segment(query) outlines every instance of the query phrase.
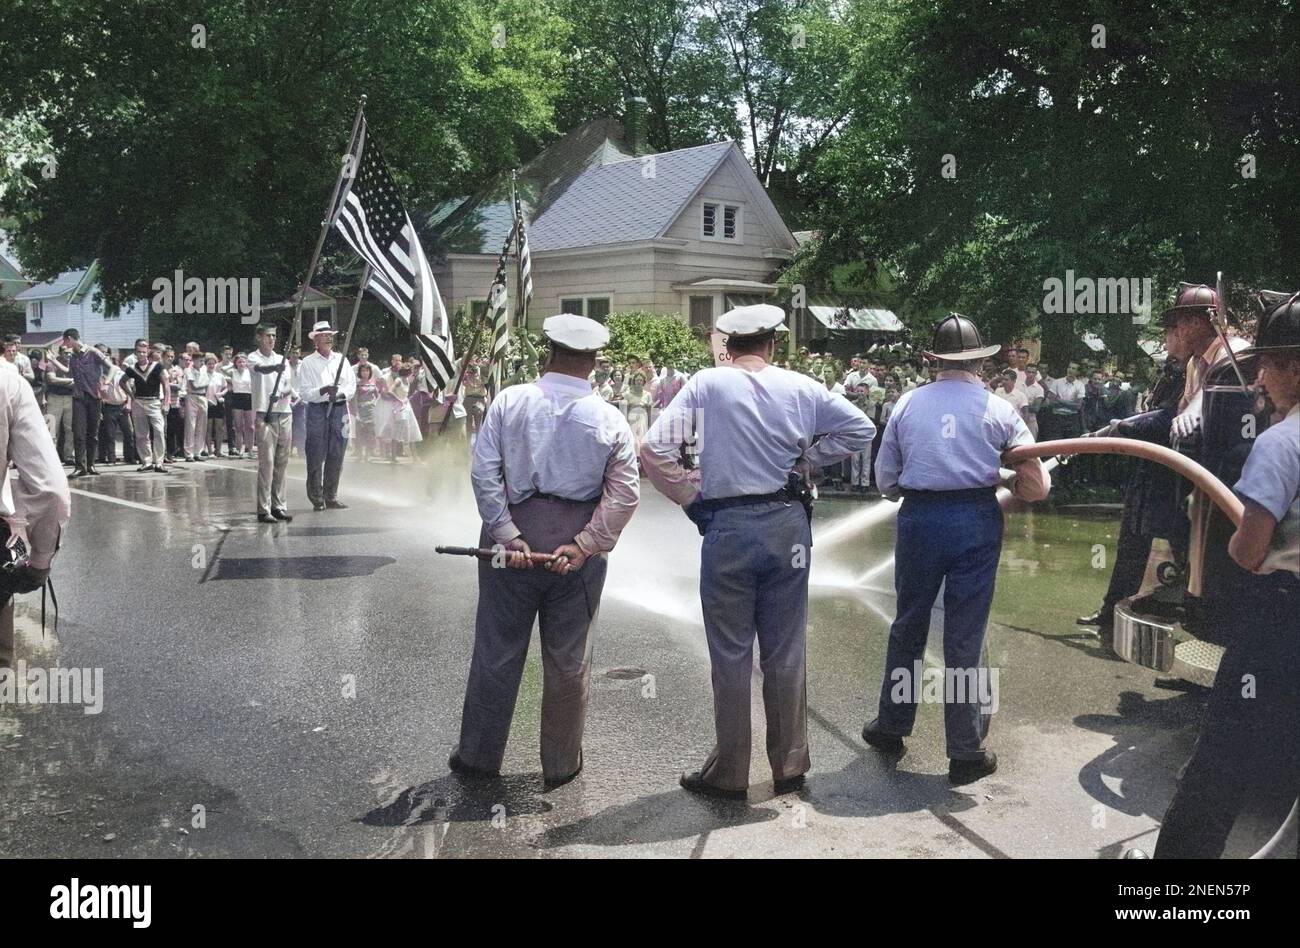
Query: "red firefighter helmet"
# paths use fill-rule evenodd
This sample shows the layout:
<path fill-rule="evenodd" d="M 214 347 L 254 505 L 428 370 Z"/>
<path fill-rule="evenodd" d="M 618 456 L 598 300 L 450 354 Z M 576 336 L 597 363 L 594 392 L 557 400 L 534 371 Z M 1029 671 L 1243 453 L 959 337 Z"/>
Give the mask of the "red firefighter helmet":
<path fill-rule="evenodd" d="M 1210 320 L 1210 308 L 1218 309 L 1220 305 L 1219 296 L 1215 289 L 1205 284 L 1192 284 L 1184 282 L 1180 284 L 1178 295 L 1173 306 L 1162 314 L 1161 323 L 1167 328 L 1174 319 L 1183 316 L 1200 316 Z"/>

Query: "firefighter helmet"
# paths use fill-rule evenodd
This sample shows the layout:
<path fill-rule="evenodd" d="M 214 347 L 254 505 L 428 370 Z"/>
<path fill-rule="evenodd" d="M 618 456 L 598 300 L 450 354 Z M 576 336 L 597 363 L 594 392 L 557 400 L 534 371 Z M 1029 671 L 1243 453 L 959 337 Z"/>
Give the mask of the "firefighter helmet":
<path fill-rule="evenodd" d="M 972 321 L 960 314 L 952 313 L 935 325 L 932 345 L 926 355 L 949 361 L 968 361 L 987 358 L 997 354 L 1002 348 L 998 345 L 986 346 L 978 329 Z"/>
<path fill-rule="evenodd" d="M 1300 292 L 1290 294 L 1262 291 L 1259 296 L 1259 301 L 1264 311 L 1259 322 L 1254 344 L 1245 353 L 1255 353 L 1289 351 L 1300 351 Z"/>

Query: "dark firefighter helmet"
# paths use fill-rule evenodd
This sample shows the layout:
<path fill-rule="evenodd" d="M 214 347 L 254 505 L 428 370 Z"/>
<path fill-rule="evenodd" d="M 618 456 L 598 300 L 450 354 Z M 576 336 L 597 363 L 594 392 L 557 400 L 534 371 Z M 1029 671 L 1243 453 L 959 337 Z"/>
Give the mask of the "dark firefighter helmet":
<path fill-rule="evenodd" d="M 1172 320 L 1182 316 L 1201 316 L 1210 320 L 1210 308 L 1219 308 L 1219 297 L 1216 289 L 1204 284 L 1192 284 L 1183 282 L 1180 286 L 1174 305 L 1162 314 L 1161 324 L 1168 329 Z"/>
<path fill-rule="evenodd" d="M 1254 344 L 1242 354 L 1288 351 L 1300 351 L 1300 292 L 1289 294 L 1263 290 L 1259 295 L 1259 302 L 1264 311 L 1259 322 Z"/>
<path fill-rule="evenodd" d="M 972 321 L 960 314 L 952 313 L 935 325 L 932 345 L 926 355 L 949 361 L 968 361 L 987 358 L 997 354 L 1002 348 L 998 345 L 986 346 L 978 329 Z"/>

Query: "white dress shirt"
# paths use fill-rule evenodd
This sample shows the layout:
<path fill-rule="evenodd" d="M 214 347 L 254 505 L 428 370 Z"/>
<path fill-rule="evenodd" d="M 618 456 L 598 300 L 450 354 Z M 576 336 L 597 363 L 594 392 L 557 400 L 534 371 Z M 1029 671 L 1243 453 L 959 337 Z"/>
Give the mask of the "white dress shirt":
<path fill-rule="evenodd" d="M 31 387 L 12 364 L 0 358 L 0 470 L 4 475 L 0 482 L 0 516 L 9 521 L 15 532 L 25 531 L 28 540 L 30 561 L 34 568 L 48 569 L 57 547 L 61 527 L 70 519 L 71 503 L 67 478 Z M 15 465 L 19 477 L 12 482 L 8 475 L 9 461 Z"/>
<path fill-rule="evenodd" d="M 698 498 L 711 499 L 770 494 L 786 486 L 790 474 L 801 460 L 819 468 L 870 448 L 875 428 L 863 411 L 813 378 L 764 363 L 760 357 L 742 356 L 730 365 L 705 369 L 694 375 L 650 429 L 640 452 L 647 474 L 658 489 L 676 503 L 687 506 Z M 699 468 L 687 472 L 679 462 L 680 446 L 693 438 L 699 446 Z"/>
<path fill-rule="evenodd" d="M 632 432 L 621 412 L 592 391 L 589 381 L 549 371 L 536 382 L 505 387 L 491 402 L 475 442 L 471 468 L 471 479 L 479 513 L 494 541 L 504 544 L 520 536 L 508 508 L 537 493 L 578 501 L 601 498 L 589 523 L 575 538 L 575 542 L 587 555 L 612 550 L 639 502 L 639 476 L 636 469 Z"/>
<path fill-rule="evenodd" d="M 268 404 L 274 390 L 276 398 L 273 412 L 291 412 L 294 390 L 295 370 L 291 364 L 286 364 L 277 384 L 277 371 L 258 372 L 257 367 L 271 367 L 278 370 L 284 357 L 278 353 L 263 355 L 259 349 L 247 355 L 250 371 L 253 410 L 257 413 L 263 415 L 268 411 Z"/>
<path fill-rule="evenodd" d="M 356 377 L 352 367 L 339 352 L 331 352 L 328 360 L 318 352 L 314 352 L 301 360 L 298 368 L 295 386 L 300 398 L 309 403 L 327 403 L 330 399 L 320 392 L 320 388 L 334 385 L 336 374 L 342 366 L 338 384 L 339 388 L 334 401 L 351 399 L 355 395 L 356 385 Z"/>

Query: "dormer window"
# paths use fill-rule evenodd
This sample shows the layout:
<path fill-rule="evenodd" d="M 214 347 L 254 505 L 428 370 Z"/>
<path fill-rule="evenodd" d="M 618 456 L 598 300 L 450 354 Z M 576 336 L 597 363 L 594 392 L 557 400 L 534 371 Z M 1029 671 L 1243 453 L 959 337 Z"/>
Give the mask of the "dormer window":
<path fill-rule="evenodd" d="M 705 201 L 702 205 L 701 234 L 704 239 L 732 241 L 739 241 L 741 237 L 741 206 L 710 201 Z"/>

